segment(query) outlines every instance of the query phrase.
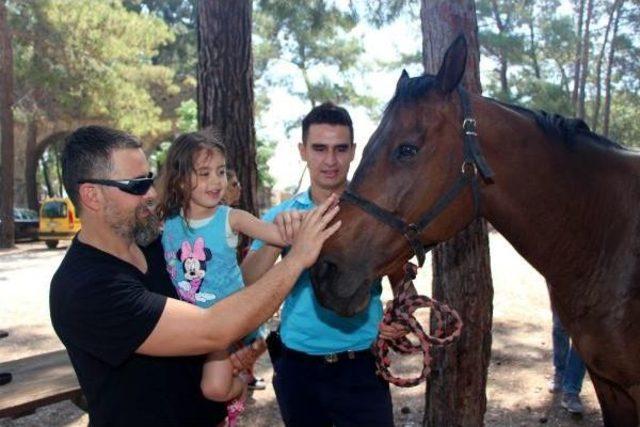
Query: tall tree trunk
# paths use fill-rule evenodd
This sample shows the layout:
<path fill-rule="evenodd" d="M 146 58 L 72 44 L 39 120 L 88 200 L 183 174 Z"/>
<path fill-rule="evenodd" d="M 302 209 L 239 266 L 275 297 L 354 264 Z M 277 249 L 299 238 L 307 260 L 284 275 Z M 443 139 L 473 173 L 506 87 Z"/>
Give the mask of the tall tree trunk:
<path fill-rule="evenodd" d="M 501 92 L 501 96 L 502 100 L 506 101 L 510 101 L 510 92 L 508 82 L 508 63 L 505 57 L 503 56 L 500 61 L 500 76 Z"/>
<path fill-rule="evenodd" d="M 241 203 L 244 209 L 256 214 L 256 196 L 258 176 L 257 169 L 254 118 L 253 66 L 251 36 L 252 26 L 252 2 L 248 0 L 218 0 L 214 1 L 199 1 L 197 5 L 197 23 L 199 59 L 198 66 L 198 121 L 201 128 L 213 126 L 221 131 L 227 148 L 227 164 L 236 169 L 243 189 Z"/>
<path fill-rule="evenodd" d="M 590 37 L 590 24 L 592 19 L 593 7 L 593 0 L 588 0 L 587 5 L 587 13 L 584 25 L 584 29 L 582 45 L 583 50 L 581 57 L 581 67 L 580 84 L 578 98 L 578 112 L 577 117 L 583 119 L 586 117 L 585 112 L 586 82 L 589 72 Z"/>
<path fill-rule="evenodd" d="M 49 198 L 54 196 L 54 194 L 50 178 L 50 175 L 48 169 L 47 161 L 44 159 L 40 159 L 40 164 L 42 168 L 43 179 L 47 190 L 47 194 Z"/>
<path fill-rule="evenodd" d="M 14 246 L 14 220 L 13 215 L 14 193 L 14 141 L 13 100 L 13 56 L 11 34 L 7 19 L 7 10 L 4 0 L 0 0 L 0 135 L 1 151 L 0 155 L 1 169 L 0 175 L 2 188 L 1 192 L 2 196 L 0 211 L 0 218 L 2 222 L 0 229 L 0 247 L 7 248 Z"/>
<path fill-rule="evenodd" d="M 570 92 L 569 84 L 570 80 L 564 68 L 564 64 L 556 60 L 554 62 L 556 66 L 557 70 L 561 77 L 561 81 L 560 83 L 561 87 L 566 95 L 569 96 Z"/>
<path fill-rule="evenodd" d="M 57 196 L 62 197 L 64 193 L 64 189 L 62 180 L 61 161 L 60 142 L 55 142 L 53 148 L 53 153 L 55 157 L 55 164 L 57 179 L 58 189 L 57 187 Z"/>
<path fill-rule="evenodd" d="M 500 66 L 499 71 L 501 94 L 502 101 L 510 101 L 510 91 L 508 83 L 508 63 L 507 54 L 504 48 L 500 47 L 499 50 L 499 60 Z M 506 22 L 501 21 L 500 8 L 496 0 L 492 0 L 491 3 L 495 21 L 500 35 L 505 35 L 508 31 L 507 27 L 509 24 L 510 16 L 507 16 Z"/>
<path fill-rule="evenodd" d="M 534 70 L 534 74 L 537 79 L 541 79 L 541 74 L 540 67 L 537 55 L 537 49 L 535 37 L 535 30 L 533 18 L 533 12 L 531 18 L 528 22 L 529 32 L 529 41 L 530 45 L 529 50 L 529 55 L 532 61 L 532 66 Z"/>
<path fill-rule="evenodd" d="M 603 114 L 603 133 L 606 138 L 609 134 L 610 119 L 611 97 L 611 79 L 615 56 L 616 42 L 619 26 L 619 21 L 623 10 L 624 0 L 622 0 L 619 5 L 616 14 L 610 46 L 607 69 L 605 81 L 605 102 Z"/>
<path fill-rule="evenodd" d="M 582 47 L 582 28 L 584 17 L 584 12 L 585 0 L 577 0 L 578 15 L 576 41 L 577 39 L 574 61 L 574 73 L 572 97 L 572 105 L 574 109 L 574 114 L 577 114 L 578 108 L 579 85 L 580 81 L 581 69 Z"/>
<path fill-rule="evenodd" d="M 433 257 L 433 296 L 458 310 L 464 322 L 464 327 L 460 339 L 445 350 L 434 351 L 433 370 L 427 385 L 424 425 L 429 426 L 482 426 L 486 406 L 486 381 L 491 349 L 492 306 L 493 290 L 490 268 L 488 239 L 485 220 L 479 219 L 451 240 L 441 244 L 435 249 Z M 468 44 L 468 61 L 463 84 L 470 92 L 481 93 L 479 73 L 479 52 L 475 3 L 471 0 L 421 0 L 421 13 L 423 40 L 423 60 L 426 73 L 436 74 L 448 46 L 459 33 L 465 34 Z"/>
<path fill-rule="evenodd" d="M 37 136 L 38 129 L 36 116 L 33 113 L 28 120 L 28 124 L 25 157 L 25 177 L 27 197 L 27 203 L 30 209 L 38 209 L 38 196 L 36 176 L 38 165 L 38 159 L 36 154 Z"/>
<path fill-rule="evenodd" d="M 616 10 L 621 2 L 621 0 L 616 0 L 611 7 L 608 18 L 602 45 L 597 57 L 596 69 L 595 73 L 596 83 L 595 81 L 596 90 L 592 120 L 592 127 L 594 131 L 597 131 L 599 120 L 601 101 L 602 71 L 602 63 L 603 63 L 610 32 Z"/>

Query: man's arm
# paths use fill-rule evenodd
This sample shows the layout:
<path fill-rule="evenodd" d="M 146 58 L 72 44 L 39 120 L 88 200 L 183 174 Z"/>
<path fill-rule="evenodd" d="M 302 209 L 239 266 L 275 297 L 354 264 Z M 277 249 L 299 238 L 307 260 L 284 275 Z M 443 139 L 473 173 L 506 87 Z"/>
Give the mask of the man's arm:
<path fill-rule="evenodd" d="M 151 333 L 137 351 L 142 354 L 160 356 L 193 355 L 227 349 L 230 345 L 256 328 L 270 317 L 278 308 L 304 269 L 310 267 L 315 261 L 325 240 L 339 228 L 340 221 L 327 228 L 339 209 L 337 206 L 330 208 L 335 201 L 334 195 L 305 218 L 288 255 L 279 263 L 266 273 L 254 284 L 224 299 L 206 310 L 187 303 L 169 298 L 158 322 Z"/>

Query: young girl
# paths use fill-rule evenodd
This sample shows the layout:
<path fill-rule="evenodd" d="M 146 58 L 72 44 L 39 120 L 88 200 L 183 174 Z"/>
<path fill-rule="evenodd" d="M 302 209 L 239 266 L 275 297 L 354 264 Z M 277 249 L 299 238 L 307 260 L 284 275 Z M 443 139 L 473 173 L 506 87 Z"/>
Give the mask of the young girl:
<path fill-rule="evenodd" d="M 236 254 L 238 232 L 282 247 L 287 244 L 276 225 L 259 220 L 247 212 L 221 204 L 227 185 L 225 150 L 218 133 L 190 133 L 179 136 L 169 149 L 160 190 L 159 216 L 165 221 L 162 241 L 168 270 L 180 298 L 193 304 L 208 307 L 241 289 L 244 285 Z M 238 376 L 234 376 L 228 352 L 210 353 L 204 366 L 201 387 L 205 396 L 211 400 L 229 402 L 228 407 L 231 418 L 238 405 L 237 399 L 244 393 L 247 384 Z M 261 336 L 262 331 L 255 331 L 243 340 L 246 345 Z"/>

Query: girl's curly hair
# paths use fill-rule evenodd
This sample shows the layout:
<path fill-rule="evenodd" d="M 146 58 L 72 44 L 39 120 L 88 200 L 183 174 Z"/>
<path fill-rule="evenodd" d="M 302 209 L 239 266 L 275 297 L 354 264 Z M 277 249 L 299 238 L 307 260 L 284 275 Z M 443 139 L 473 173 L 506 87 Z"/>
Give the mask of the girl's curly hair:
<path fill-rule="evenodd" d="M 179 214 L 182 209 L 184 217 L 188 217 L 189 205 L 191 197 L 191 180 L 192 174 L 195 170 L 194 164 L 200 152 L 204 150 L 208 156 L 212 155 L 216 150 L 226 157 L 226 151 L 221 134 L 218 130 L 211 128 L 198 132 L 186 133 L 178 136 L 170 146 L 165 163 L 160 174 L 159 197 L 159 202 L 157 210 L 158 215 L 162 220 Z"/>

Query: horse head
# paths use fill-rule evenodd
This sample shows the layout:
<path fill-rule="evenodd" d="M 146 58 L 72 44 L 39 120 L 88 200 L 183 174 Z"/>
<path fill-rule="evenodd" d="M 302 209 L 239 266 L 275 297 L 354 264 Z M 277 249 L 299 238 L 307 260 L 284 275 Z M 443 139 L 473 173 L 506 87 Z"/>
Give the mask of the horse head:
<path fill-rule="evenodd" d="M 442 64 L 436 76 L 425 75 L 411 79 L 404 70 L 398 81 L 395 94 L 385 110 L 380 123 L 364 150 L 362 159 L 343 197 L 338 219 L 342 221 L 342 227 L 324 246 L 321 255 L 311 271 L 314 292 L 322 305 L 344 316 L 355 315 L 368 305 L 371 285 L 376 278 L 386 275 L 403 265 L 417 250 L 417 245 L 429 246 L 448 239 L 471 222 L 475 216 L 471 185 L 458 185 L 460 176 L 478 172 L 477 165 L 465 155 L 467 148 L 462 141 L 463 103 L 459 98 L 459 85 L 464 73 L 467 56 L 467 46 L 464 37 L 458 37 L 447 50 Z M 456 184 L 459 190 L 444 207 L 438 208 L 443 196 Z M 424 228 L 415 227 L 433 207 L 439 211 Z M 411 224 L 413 229 L 402 229 Z"/>

